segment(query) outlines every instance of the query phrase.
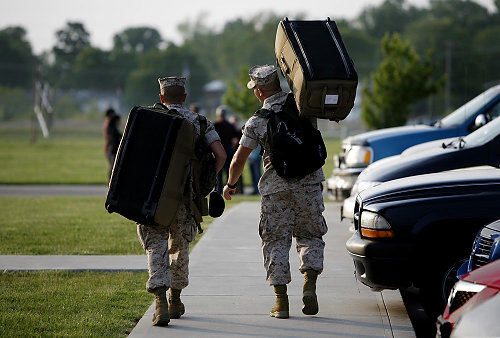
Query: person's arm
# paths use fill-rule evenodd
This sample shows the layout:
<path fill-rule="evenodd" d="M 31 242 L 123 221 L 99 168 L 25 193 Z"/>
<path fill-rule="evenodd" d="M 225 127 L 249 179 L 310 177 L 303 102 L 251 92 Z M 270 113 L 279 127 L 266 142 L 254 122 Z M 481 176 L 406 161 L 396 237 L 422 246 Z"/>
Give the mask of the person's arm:
<path fill-rule="evenodd" d="M 220 141 L 215 141 L 210 144 L 210 147 L 215 157 L 216 161 L 216 172 L 218 173 L 223 167 L 226 160 L 227 155 Z"/>
<path fill-rule="evenodd" d="M 243 171 L 246 162 L 249 156 L 253 149 L 240 145 L 232 159 L 231 164 L 229 170 L 228 184 L 224 188 L 223 195 L 226 200 L 231 200 L 230 194 L 235 193 L 236 188 L 230 188 L 229 185 L 235 185 Z"/>

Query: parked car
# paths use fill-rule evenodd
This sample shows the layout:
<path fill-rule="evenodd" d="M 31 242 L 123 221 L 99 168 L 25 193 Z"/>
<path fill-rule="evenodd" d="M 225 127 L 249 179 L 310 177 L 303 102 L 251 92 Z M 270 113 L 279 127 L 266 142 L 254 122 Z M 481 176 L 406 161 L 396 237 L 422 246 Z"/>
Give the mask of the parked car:
<path fill-rule="evenodd" d="M 455 169 L 487 165 L 500 168 L 500 117 L 485 126 L 466 136 L 450 140 L 436 141 L 416 146 L 417 150 L 410 148 L 400 155 L 392 156 L 374 163 L 367 167 L 359 176 L 351 192 L 351 196 L 344 201 L 341 213 L 342 217 L 352 219 L 356 194 L 363 190 L 387 181 L 404 177 Z M 500 108 L 500 101 L 498 107 Z"/>
<path fill-rule="evenodd" d="M 500 259 L 465 274 L 455 285 L 451 291 L 447 305 L 442 316 L 439 316 L 437 320 L 437 335 L 442 337 L 459 336 L 465 337 L 480 336 L 496 337 L 500 336 L 500 325 L 499 321 L 500 315 Z"/>
<path fill-rule="evenodd" d="M 495 222 L 488 224 L 481 229 L 477 235 L 474 242 L 471 254 L 468 260 L 464 262 L 457 272 L 457 280 L 466 274 L 480 267 L 498 259 L 500 259 L 500 220 L 495 221 Z"/>
<path fill-rule="evenodd" d="M 376 130 L 349 137 L 343 140 L 341 153 L 334 158 L 335 166 L 332 177 L 325 182 L 327 189 L 334 198 L 341 200 L 348 197 L 358 175 L 370 164 L 386 157 L 400 154 L 409 147 L 429 141 L 455 137 L 464 136 L 477 129 L 500 115 L 500 84 L 482 93 L 442 119 L 431 125 L 406 126 Z"/>
<path fill-rule="evenodd" d="M 413 176 L 386 182 L 360 193 L 356 198 L 354 224 L 355 232 L 345 245 L 354 262 L 356 276 L 364 284 L 375 290 L 392 289 L 414 285 L 420 289 L 420 298 L 426 312 L 435 317 L 442 312 L 450 288 L 445 283 L 450 275 L 469 255 L 471 246 L 478 231 L 482 226 L 500 218 L 500 169 L 485 169 L 461 170 Z"/>
<path fill-rule="evenodd" d="M 437 320 L 437 332 L 443 337 L 449 337 L 452 329 L 462 316 L 473 308 L 487 299 L 482 296 L 474 299 L 472 303 L 467 303 L 485 288 L 483 282 L 477 280 L 473 283 L 478 283 L 481 285 L 470 285 L 469 281 L 471 272 L 484 266 L 500 258 L 500 219 L 485 226 L 480 230 L 475 239 L 470 257 L 462 265 L 456 273 L 457 279 L 453 288 L 449 296 L 447 305 L 442 316 L 439 316 Z M 500 264 L 497 273 L 498 281 L 500 284 Z M 453 279 L 453 273 L 450 273 L 450 279 Z M 475 272 L 473 276 L 478 276 Z M 481 291 L 475 291 L 476 288 Z"/>

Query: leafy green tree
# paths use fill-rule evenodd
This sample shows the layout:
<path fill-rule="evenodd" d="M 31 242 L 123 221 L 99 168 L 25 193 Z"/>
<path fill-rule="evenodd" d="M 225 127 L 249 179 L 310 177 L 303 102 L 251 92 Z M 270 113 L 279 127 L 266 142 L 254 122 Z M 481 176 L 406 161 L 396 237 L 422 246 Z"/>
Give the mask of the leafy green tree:
<path fill-rule="evenodd" d="M 253 93 L 253 91 L 248 89 L 246 86 L 249 80 L 249 74 L 248 76 L 249 68 L 247 67 L 241 67 L 239 76 L 237 77 L 236 81 L 230 81 L 228 84 L 228 88 L 223 97 L 223 101 L 231 110 L 240 115 L 247 118 L 251 116 L 255 111 L 259 109 L 261 105 Z"/>
<path fill-rule="evenodd" d="M 370 77 L 370 81 L 366 81 L 363 88 L 362 119 L 369 128 L 383 128 L 404 125 L 411 110 L 410 106 L 422 99 L 437 92 L 444 84 L 445 80 L 444 75 L 435 80 L 436 65 L 429 56 L 422 61 L 412 45 L 408 42 L 401 40 L 399 34 L 395 33 L 391 35 L 387 34 L 382 41 L 383 60 L 376 70 Z"/>
<path fill-rule="evenodd" d="M 179 76 L 183 75 L 188 77 L 187 85 L 188 95 L 188 100 L 193 101 L 197 101 L 201 99 L 203 91 L 203 86 L 208 80 L 208 75 L 206 70 L 200 63 L 198 57 L 186 48 L 173 45 L 169 45 L 167 49 L 163 50 L 153 50 L 139 57 L 139 67 L 131 73 L 127 80 L 125 91 L 127 101 L 133 105 L 138 105 L 151 104 L 159 101 L 158 94 L 160 89 L 156 78 L 167 76 Z"/>
<path fill-rule="evenodd" d="M 77 57 L 85 48 L 90 46 L 90 35 L 87 31 L 82 23 L 76 22 L 67 22 L 66 26 L 56 32 L 57 43 L 52 50 L 55 60 L 49 72 L 49 77 L 52 83 L 59 87 L 69 88 L 73 86 L 74 82 L 72 78 L 74 64 Z"/>
<path fill-rule="evenodd" d="M 416 8 L 407 4 L 404 0 L 386 0 L 378 6 L 369 6 L 362 11 L 357 20 L 365 32 L 374 37 L 379 38 L 383 37 L 386 32 L 392 33 L 397 32 L 401 34 L 407 24 L 421 16 L 422 12 Z"/>
<path fill-rule="evenodd" d="M 156 29 L 149 27 L 132 27 L 126 29 L 119 33 L 115 35 L 113 39 L 114 45 L 114 49 L 123 51 L 128 52 L 134 52 L 140 54 L 145 53 L 153 49 L 158 49 L 160 44 L 163 40 L 160 34 Z"/>
<path fill-rule="evenodd" d="M 35 59 L 32 53 L 31 45 L 26 39 L 26 32 L 24 28 L 17 26 L 0 29 L 0 85 L 24 87 L 31 87 L 33 80 L 34 63 Z"/>
<path fill-rule="evenodd" d="M 87 88 L 104 89 L 112 87 L 113 83 L 109 81 L 112 77 L 112 73 L 110 67 L 109 56 L 109 52 L 103 51 L 101 49 L 88 46 L 81 51 L 77 56 L 74 64 L 75 86 L 81 88 Z"/>

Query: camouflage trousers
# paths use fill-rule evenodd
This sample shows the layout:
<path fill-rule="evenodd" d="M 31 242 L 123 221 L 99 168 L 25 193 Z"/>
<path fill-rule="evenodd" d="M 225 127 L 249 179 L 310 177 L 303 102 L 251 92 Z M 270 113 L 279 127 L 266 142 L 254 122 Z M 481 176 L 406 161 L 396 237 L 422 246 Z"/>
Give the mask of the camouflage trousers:
<path fill-rule="evenodd" d="M 138 237 L 147 255 L 149 278 L 146 285 L 146 288 L 150 293 L 152 289 L 163 286 L 179 289 L 185 288 L 188 284 L 189 243 L 193 240 L 196 234 L 196 224 L 194 219 L 183 203 L 178 210 L 177 216 L 170 226 L 147 226 L 139 224 L 137 226 Z"/>
<path fill-rule="evenodd" d="M 325 244 L 321 237 L 328 231 L 325 220 L 322 215 L 324 208 L 321 186 L 318 184 L 305 186 L 297 191 L 289 190 L 263 196 L 261 207 L 261 217 L 259 227 L 259 233 L 262 240 L 262 248 L 264 263 L 269 284 L 274 285 L 288 284 L 291 280 L 289 260 L 289 254 L 293 235 L 296 241 L 296 249 L 300 259 L 300 273 L 312 268 L 320 273 L 323 269 L 323 255 Z"/>

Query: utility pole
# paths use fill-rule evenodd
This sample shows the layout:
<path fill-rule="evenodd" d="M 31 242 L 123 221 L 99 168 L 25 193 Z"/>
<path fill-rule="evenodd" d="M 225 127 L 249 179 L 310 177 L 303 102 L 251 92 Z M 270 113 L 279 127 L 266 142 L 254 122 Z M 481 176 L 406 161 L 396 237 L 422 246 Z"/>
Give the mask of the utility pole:
<path fill-rule="evenodd" d="M 451 51 L 452 47 L 452 42 L 448 40 L 445 43 L 446 50 L 445 55 L 445 71 L 447 76 L 446 80 L 445 91 L 445 111 L 447 112 L 452 109 L 451 108 L 451 81 L 452 59 Z"/>

